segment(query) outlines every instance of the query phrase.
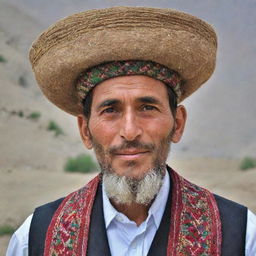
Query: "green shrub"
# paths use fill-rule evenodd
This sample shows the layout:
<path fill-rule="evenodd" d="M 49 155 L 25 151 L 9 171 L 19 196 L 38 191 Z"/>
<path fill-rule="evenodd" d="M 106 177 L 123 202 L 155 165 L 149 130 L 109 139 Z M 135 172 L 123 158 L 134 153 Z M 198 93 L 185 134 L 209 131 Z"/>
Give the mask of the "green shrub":
<path fill-rule="evenodd" d="M 33 112 L 29 114 L 28 117 L 29 119 L 37 121 L 41 116 L 41 113 L 39 112 Z"/>
<path fill-rule="evenodd" d="M 23 111 L 20 111 L 16 114 L 20 117 L 23 118 L 24 116 L 24 115 Z"/>
<path fill-rule="evenodd" d="M 254 168 L 256 167 L 256 159 L 251 158 L 249 157 L 245 157 L 242 161 L 240 165 L 240 170 L 245 170 L 249 169 Z"/>
<path fill-rule="evenodd" d="M 56 122 L 51 120 L 52 121 L 49 121 L 48 125 L 47 130 L 52 131 L 56 132 L 55 133 L 55 136 L 63 135 L 64 133 L 62 129 Z"/>
<path fill-rule="evenodd" d="M 26 76 L 20 76 L 18 80 L 19 85 L 20 85 L 25 88 L 28 86 L 28 83 L 25 77 Z"/>
<path fill-rule="evenodd" d="M 4 63 L 7 62 L 6 58 L 2 55 L 0 53 L 0 62 Z"/>
<path fill-rule="evenodd" d="M 0 227 L 0 236 L 9 235 L 11 235 L 15 232 L 16 228 L 15 228 L 10 225 L 6 224 L 1 226 Z"/>
<path fill-rule="evenodd" d="M 14 110 L 10 112 L 11 115 L 16 116 L 23 118 L 24 116 L 24 112 L 22 110 L 16 111 Z"/>
<path fill-rule="evenodd" d="M 68 172 L 74 172 L 87 173 L 91 172 L 96 171 L 97 167 L 97 164 L 90 155 L 82 154 L 74 158 L 69 158 L 66 163 L 64 167 L 64 170 Z"/>

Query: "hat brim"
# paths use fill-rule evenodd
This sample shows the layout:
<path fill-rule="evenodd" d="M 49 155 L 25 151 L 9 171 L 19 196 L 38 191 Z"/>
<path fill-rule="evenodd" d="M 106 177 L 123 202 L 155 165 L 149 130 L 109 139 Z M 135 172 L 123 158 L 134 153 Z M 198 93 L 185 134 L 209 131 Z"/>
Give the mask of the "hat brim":
<path fill-rule="evenodd" d="M 56 105 L 70 114 L 76 115 L 84 113 L 76 89 L 76 82 L 79 74 L 88 68 L 105 62 L 123 60 L 150 60 L 161 64 L 179 73 L 183 81 L 181 101 L 190 95 L 209 79 L 215 68 L 217 41 L 214 30 L 208 24 L 193 16 L 168 9 L 133 7 L 116 7 L 108 9 L 92 10 L 70 16 L 58 22 L 42 34 L 32 46 L 30 53 L 30 60 L 38 83 L 46 97 Z"/>

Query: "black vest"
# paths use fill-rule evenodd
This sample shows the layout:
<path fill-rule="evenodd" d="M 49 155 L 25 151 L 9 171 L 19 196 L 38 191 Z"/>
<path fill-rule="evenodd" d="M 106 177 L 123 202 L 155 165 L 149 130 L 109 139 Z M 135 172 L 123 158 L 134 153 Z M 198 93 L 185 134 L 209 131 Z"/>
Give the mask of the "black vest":
<path fill-rule="evenodd" d="M 245 242 L 247 219 L 247 208 L 243 206 L 219 196 L 215 195 L 219 210 L 222 226 L 222 256 L 241 256 L 245 255 Z M 92 211 L 87 254 L 89 256 L 111 256 L 106 232 L 103 212 L 102 191 L 101 185 L 99 185 Z M 62 201 L 64 199 L 59 199 L 59 200 L 49 203 L 35 209 L 30 228 L 29 237 L 29 256 L 43 256 L 45 238 L 47 230 L 53 215 Z M 164 214 L 149 251 L 148 256 L 166 256 L 166 252 L 170 225 L 171 201 L 171 192 L 169 195 Z"/>

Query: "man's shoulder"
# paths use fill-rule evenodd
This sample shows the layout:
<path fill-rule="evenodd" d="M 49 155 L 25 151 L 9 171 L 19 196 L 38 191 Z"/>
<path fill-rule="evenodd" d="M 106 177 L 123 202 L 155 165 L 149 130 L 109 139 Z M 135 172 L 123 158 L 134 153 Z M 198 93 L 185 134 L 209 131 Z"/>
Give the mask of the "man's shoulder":
<path fill-rule="evenodd" d="M 54 214 L 63 200 L 65 198 L 61 198 L 59 199 L 48 203 L 38 207 L 35 209 L 31 223 L 29 233 L 29 255 L 43 255 L 45 237 L 47 232 L 48 227 L 51 221 Z"/>
<path fill-rule="evenodd" d="M 219 208 L 223 211 L 228 211 L 235 214 L 235 213 L 242 212 L 247 212 L 247 207 L 243 205 L 233 201 L 221 196 L 214 194 L 214 196 Z"/>
<path fill-rule="evenodd" d="M 226 226 L 227 230 L 231 230 L 233 228 L 231 227 L 236 227 L 235 231 L 236 229 L 237 231 L 237 227 L 241 226 L 241 228 L 246 226 L 247 221 L 247 217 L 248 211 L 247 207 L 218 195 L 213 194 L 217 203 L 221 220 L 223 227 L 224 225 L 223 230 Z"/>
<path fill-rule="evenodd" d="M 35 207 L 35 212 L 41 212 L 43 213 L 48 212 L 52 212 L 54 213 L 57 209 L 61 203 L 64 199 L 64 197 L 51 202 L 49 202 L 40 206 L 36 208 Z"/>
<path fill-rule="evenodd" d="M 37 224 L 45 224 L 40 226 L 47 226 L 50 224 L 52 217 L 64 199 L 65 198 L 61 198 L 54 201 L 47 203 L 36 208 L 33 214 L 33 217 L 31 223 L 30 232 L 33 232 L 33 227 L 38 227 L 39 225 Z"/>
<path fill-rule="evenodd" d="M 99 175 L 95 177 L 84 186 L 77 190 L 73 192 L 72 192 L 66 196 L 40 206 L 36 208 L 35 209 L 33 216 L 32 223 L 33 225 L 33 220 L 36 220 L 42 218 L 46 219 L 47 221 L 51 220 L 51 218 L 59 207 L 63 204 L 65 204 L 70 201 L 77 202 L 76 206 L 79 206 L 80 201 L 85 199 L 85 196 L 87 196 L 87 192 L 88 190 L 88 195 L 92 194 L 94 188 L 97 192 L 98 185 L 100 180 Z"/>
<path fill-rule="evenodd" d="M 222 247 L 223 255 L 236 255 L 235 252 L 244 252 L 245 250 L 246 231 L 247 227 L 247 217 L 248 211 L 247 207 L 227 199 L 218 195 L 214 195 L 216 201 L 218 206 L 221 221 L 222 231 Z"/>

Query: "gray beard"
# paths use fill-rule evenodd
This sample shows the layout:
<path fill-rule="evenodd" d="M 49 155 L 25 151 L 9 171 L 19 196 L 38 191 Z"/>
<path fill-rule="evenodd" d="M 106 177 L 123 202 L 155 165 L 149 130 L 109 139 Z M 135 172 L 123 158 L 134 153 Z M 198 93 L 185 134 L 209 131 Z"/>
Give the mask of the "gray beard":
<path fill-rule="evenodd" d="M 120 176 L 116 175 L 113 171 L 109 170 L 102 170 L 103 176 L 103 181 L 106 193 L 108 197 L 118 204 L 128 204 L 135 203 L 145 205 L 149 205 L 154 199 L 158 193 L 162 185 L 165 172 L 165 165 L 157 167 L 151 169 L 141 178 L 132 178 L 124 176 Z"/>

